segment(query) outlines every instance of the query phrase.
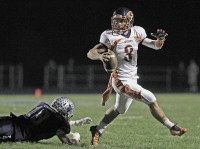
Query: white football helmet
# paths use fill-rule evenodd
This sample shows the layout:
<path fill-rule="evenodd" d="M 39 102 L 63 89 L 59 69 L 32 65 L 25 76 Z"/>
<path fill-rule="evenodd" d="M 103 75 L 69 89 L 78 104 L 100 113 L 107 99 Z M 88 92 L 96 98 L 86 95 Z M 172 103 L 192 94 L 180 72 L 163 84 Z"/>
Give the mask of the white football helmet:
<path fill-rule="evenodd" d="M 114 10 L 113 15 L 111 18 L 112 34 L 116 34 L 117 35 L 125 33 L 125 32 L 130 30 L 133 25 L 134 19 L 134 15 L 132 11 L 127 8 L 123 7 L 120 8 L 118 8 L 115 12 Z"/>
<path fill-rule="evenodd" d="M 73 115 L 74 110 L 74 106 L 73 102 L 69 99 L 65 97 L 59 97 L 55 99 L 54 100 L 51 104 L 51 108 L 52 107 L 67 120 L 69 120 Z"/>

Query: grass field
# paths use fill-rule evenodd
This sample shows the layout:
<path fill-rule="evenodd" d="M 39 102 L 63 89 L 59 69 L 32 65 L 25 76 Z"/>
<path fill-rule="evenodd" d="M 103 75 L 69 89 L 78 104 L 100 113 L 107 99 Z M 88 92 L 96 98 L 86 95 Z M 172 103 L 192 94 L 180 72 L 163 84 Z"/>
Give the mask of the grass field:
<path fill-rule="evenodd" d="M 168 129 L 155 120 L 151 115 L 147 106 L 142 103 L 137 101 L 133 102 L 127 113 L 119 116 L 115 121 L 111 123 L 104 133 L 100 141 L 100 145 L 95 148 L 102 148 L 140 149 L 200 149 L 200 94 L 155 94 L 161 106 L 169 118 L 175 123 L 188 128 L 188 132 L 184 135 L 180 137 L 171 136 Z M 89 116 L 93 119 L 93 124 L 80 127 L 73 127 L 72 131 L 81 133 L 81 141 L 80 146 L 72 146 L 62 145 L 56 136 L 48 140 L 43 140 L 38 143 L 4 143 L 0 144 L 0 149 L 27 149 L 25 148 L 34 149 L 53 149 L 57 148 L 61 149 L 72 148 L 77 148 L 86 149 L 91 148 L 90 143 L 91 136 L 90 135 L 89 129 L 91 125 L 97 124 L 104 114 L 107 109 L 114 103 L 115 99 L 113 94 L 105 107 L 100 106 L 100 94 L 77 94 L 79 95 L 70 94 L 66 96 L 74 101 L 75 107 L 75 111 L 73 119 L 77 119 Z M 42 101 L 50 103 L 52 99 L 60 95 L 44 95 L 38 98 L 30 95 L 0 95 L 0 115 L 9 115 L 9 112 L 13 112 L 17 115 L 23 114 L 27 112 L 39 102 Z"/>

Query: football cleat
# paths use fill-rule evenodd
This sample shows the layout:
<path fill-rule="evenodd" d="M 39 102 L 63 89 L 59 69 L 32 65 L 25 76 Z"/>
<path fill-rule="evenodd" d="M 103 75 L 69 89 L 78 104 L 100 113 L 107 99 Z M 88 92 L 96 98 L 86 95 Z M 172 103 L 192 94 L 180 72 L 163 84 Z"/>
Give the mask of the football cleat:
<path fill-rule="evenodd" d="M 91 144 L 92 145 L 97 146 L 99 143 L 99 139 L 101 135 L 101 133 L 95 128 L 98 126 L 91 126 L 90 129 L 92 135 Z"/>
<path fill-rule="evenodd" d="M 175 124 L 172 128 L 171 126 L 170 133 L 174 136 L 180 136 L 184 134 L 187 130 L 187 128 L 181 128 L 176 125 Z"/>

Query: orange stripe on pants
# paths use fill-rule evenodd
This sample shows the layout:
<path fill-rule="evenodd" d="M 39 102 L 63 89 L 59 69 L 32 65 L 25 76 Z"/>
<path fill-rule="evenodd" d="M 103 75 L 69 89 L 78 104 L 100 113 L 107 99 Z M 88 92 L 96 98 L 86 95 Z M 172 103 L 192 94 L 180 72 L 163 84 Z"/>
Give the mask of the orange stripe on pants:
<path fill-rule="evenodd" d="M 120 92 L 124 93 L 133 98 L 135 98 L 142 99 L 141 92 L 138 92 L 133 90 L 126 86 L 124 86 L 122 82 L 120 81 L 122 80 L 115 79 L 114 81 L 115 85 Z"/>

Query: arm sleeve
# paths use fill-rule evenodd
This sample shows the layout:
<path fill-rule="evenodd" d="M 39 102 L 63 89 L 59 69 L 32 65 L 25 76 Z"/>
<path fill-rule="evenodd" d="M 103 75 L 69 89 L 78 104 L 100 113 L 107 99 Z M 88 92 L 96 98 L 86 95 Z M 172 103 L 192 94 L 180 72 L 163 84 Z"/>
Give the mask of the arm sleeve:
<path fill-rule="evenodd" d="M 145 38 L 142 42 L 142 44 L 146 46 L 147 47 L 157 50 L 161 49 L 157 47 L 156 47 L 154 42 L 156 41 L 148 38 Z"/>
<path fill-rule="evenodd" d="M 71 130 L 71 128 L 69 122 L 65 121 L 64 127 L 63 125 L 60 129 L 61 130 L 66 134 L 69 134 Z"/>

